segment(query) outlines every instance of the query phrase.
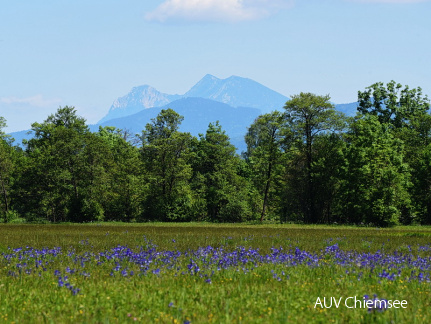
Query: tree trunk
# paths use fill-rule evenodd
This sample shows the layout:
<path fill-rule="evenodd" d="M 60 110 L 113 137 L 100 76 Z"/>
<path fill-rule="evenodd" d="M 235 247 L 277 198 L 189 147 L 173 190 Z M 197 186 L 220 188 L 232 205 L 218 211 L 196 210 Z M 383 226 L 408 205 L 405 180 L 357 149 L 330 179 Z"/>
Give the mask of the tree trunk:
<path fill-rule="evenodd" d="M 312 141 L 311 126 L 308 120 L 305 125 L 306 139 L 306 174 L 307 182 L 306 191 L 307 189 L 306 196 L 306 223 L 316 223 L 315 217 L 314 206 L 314 191 L 311 171 L 312 163 Z"/>
<path fill-rule="evenodd" d="M 269 164 L 267 173 L 266 186 L 265 184 L 264 198 L 261 215 L 260 222 L 263 222 L 267 206 L 268 200 L 269 191 L 271 179 L 272 167 L 272 160 Z"/>
<path fill-rule="evenodd" d="M 5 204 L 5 208 L 6 214 L 9 211 L 8 196 L 6 187 L 4 178 L 0 172 L 0 180 L 2 187 L 2 192 L 4 199 Z"/>

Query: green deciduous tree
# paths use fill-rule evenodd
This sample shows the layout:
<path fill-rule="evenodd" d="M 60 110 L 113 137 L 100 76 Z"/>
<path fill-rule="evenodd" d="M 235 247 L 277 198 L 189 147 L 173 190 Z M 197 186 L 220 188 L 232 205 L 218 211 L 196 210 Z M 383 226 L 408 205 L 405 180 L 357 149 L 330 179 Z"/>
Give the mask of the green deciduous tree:
<path fill-rule="evenodd" d="M 404 155 L 403 142 L 394 137 L 387 122 L 382 124 L 377 116 L 369 115 L 353 122 L 347 137 L 347 147 L 345 155 L 346 161 L 340 197 L 342 212 L 350 223 L 369 223 L 380 226 L 388 226 L 397 224 L 404 210 L 409 208 L 410 202 L 408 191 L 410 184 L 409 166 L 404 162 Z"/>
<path fill-rule="evenodd" d="M 288 127 L 292 130 L 295 141 L 294 144 L 298 152 L 295 157 L 297 167 L 303 165 L 298 171 L 303 173 L 303 176 L 295 176 L 296 180 L 303 182 L 295 185 L 302 189 L 302 197 L 298 197 L 301 202 L 305 222 L 310 223 L 314 223 L 319 222 L 319 214 L 316 210 L 315 202 L 316 198 L 316 186 L 312 168 L 315 157 L 315 153 L 314 146 L 316 138 L 321 134 L 334 132 L 342 130 L 345 126 L 345 118 L 343 114 L 335 110 L 334 105 L 330 103 L 330 98 L 328 95 L 324 96 L 320 96 L 310 93 L 300 93 L 299 95 L 295 95 L 286 103 L 285 107 L 288 123 Z M 301 162 L 302 158 L 304 163 Z"/>
<path fill-rule="evenodd" d="M 10 194 L 11 182 L 12 174 L 14 169 L 13 156 L 13 149 L 11 145 L 11 139 L 2 131 L 6 126 L 6 122 L 4 118 L 0 116 L 0 215 L 7 221 L 7 216 L 10 212 Z"/>
<path fill-rule="evenodd" d="M 408 126 L 397 130 L 396 135 L 404 142 L 405 160 L 410 165 L 411 178 L 414 185 L 410 187 L 410 191 L 412 202 L 412 207 L 416 214 L 411 217 L 402 219 L 403 223 L 408 224 L 416 221 L 425 224 L 431 224 L 431 167 L 430 163 L 431 139 L 431 116 L 427 113 L 416 116 L 411 120 Z"/>
<path fill-rule="evenodd" d="M 281 113 L 276 111 L 269 114 L 259 116 L 249 128 L 245 138 L 247 146 L 247 151 L 245 154 L 246 159 L 251 169 L 253 176 L 253 184 L 257 189 L 261 197 L 262 201 L 260 216 L 261 223 L 267 214 L 268 209 L 275 209 L 277 205 L 270 203 L 277 198 L 277 190 L 280 189 L 278 181 L 284 166 L 283 160 L 284 156 L 284 151 L 291 139 L 290 129 L 286 127 L 286 117 Z"/>
<path fill-rule="evenodd" d="M 343 219 L 339 212 L 338 205 L 340 202 L 337 198 L 340 194 L 340 184 L 342 168 L 344 161 L 344 154 L 346 145 L 341 133 L 329 133 L 317 136 L 314 145 L 314 161 L 312 165 L 312 171 L 313 183 L 315 192 L 314 199 L 315 212 L 317 213 L 317 219 L 322 223 L 342 222 Z"/>
<path fill-rule="evenodd" d="M 127 137 L 123 131 L 112 127 L 100 127 L 97 136 L 107 144 L 108 150 L 106 154 L 108 158 L 105 163 L 109 163 L 107 184 L 104 188 L 105 194 L 105 220 L 112 220 L 130 221 L 139 219 L 142 213 L 142 202 L 144 191 L 144 185 L 143 176 L 145 172 L 138 148 L 127 141 Z"/>
<path fill-rule="evenodd" d="M 158 116 L 146 125 L 145 129 L 142 133 L 142 157 L 144 166 L 146 171 L 145 178 L 148 189 L 144 201 L 144 219 L 149 220 L 180 220 L 187 220 L 190 215 L 190 209 L 193 204 L 193 194 L 190 187 L 189 181 L 192 175 L 190 160 L 192 158 L 191 149 L 192 136 L 188 133 L 179 132 L 178 129 L 183 117 L 171 109 L 161 110 Z"/>
<path fill-rule="evenodd" d="M 32 127 L 35 137 L 28 142 L 27 149 L 31 159 L 30 174 L 32 186 L 31 199 L 40 216 L 52 221 L 82 221 L 80 197 L 81 161 L 84 144 L 83 135 L 89 131 L 84 119 L 76 115 L 76 108 L 67 106 L 58 109 L 56 113 L 50 116 L 42 123 L 34 123 Z"/>
<path fill-rule="evenodd" d="M 235 148 L 230 142 L 229 138 L 222 129 L 218 122 L 214 123 L 210 123 L 205 135 L 200 135 L 200 138 L 195 148 L 195 158 L 193 163 L 194 177 L 193 181 L 194 189 L 204 197 L 206 220 L 217 222 L 237 222 L 245 220 L 249 215 L 247 189 L 247 181 L 238 174 L 240 159 L 235 152 Z"/>
<path fill-rule="evenodd" d="M 62 221 L 83 221 L 104 220 L 104 198 L 107 187 L 109 147 L 103 140 L 90 132 L 83 118 L 77 116 L 75 108 L 66 106 L 47 118 L 43 123 L 34 123 L 32 127 L 35 137 L 27 142 L 27 151 L 28 159 L 21 178 L 21 204 L 26 206 L 26 210 L 35 217 L 55 222 Z"/>
<path fill-rule="evenodd" d="M 426 145 L 428 146 L 423 147 L 421 151 L 417 154 L 414 162 L 412 162 L 412 179 L 413 185 L 411 188 L 411 193 L 412 203 L 417 215 L 417 219 L 412 219 L 424 224 L 431 225 L 431 144 Z M 409 224 L 409 220 L 405 222 Z"/>
<path fill-rule="evenodd" d="M 430 106 L 430 102 L 427 96 L 423 95 L 421 87 L 411 89 L 407 86 L 403 86 L 395 81 L 391 81 L 386 86 L 380 82 L 372 85 L 362 92 L 358 91 L 359 112 L 365 115 L 375 115 L 382 124 L 386 123 L 391 130 L 394 137 L 401 140 L 404 144 L 404 161 L 409 165 L 412 178 L 411 178 L 414 185 L 409 187 L 409 191 L 412 201 L 412 211 L 406 213 L 401 217 L 401 221 L 406 224 L 416 221 L 427 223 L 431 223 L 430 208 L 431 204 L 430 197 L 431 197 L 429 184 L 431 181 L 430 173 L 427 166 L 428 148 L 431 138 L 431 117 L 428 112 Z"/>

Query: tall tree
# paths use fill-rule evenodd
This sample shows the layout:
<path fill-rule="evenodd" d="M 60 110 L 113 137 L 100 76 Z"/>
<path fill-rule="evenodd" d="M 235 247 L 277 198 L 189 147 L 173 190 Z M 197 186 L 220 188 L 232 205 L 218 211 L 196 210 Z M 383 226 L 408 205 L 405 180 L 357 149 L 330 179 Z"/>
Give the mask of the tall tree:
<path fill-rule="evenodd" d="M 235 153 L 235 147 L 231 144 L 228 136 L 217 121 L 216 123 L 210 123 L 204 136 L 201 134 L 195 149 L 195 158 L 192 164 L 194 171 L 194 189 L 201 193 L 205 199 L 205 207 L 208 220 L 216 222 L 237 222 L 246 219 L 248 214 L 247 197 L 245 179 L 238 175 L 238 169 L 240 161 L 240 157 Z"/>
<path fill-rule="evenodd" d="M 137 220 L 141 216 L 142 210 L 142 200 L 144 188 L 143 177 L 145 172 L 141 161 L 139 149 L 127 141 L 128 137 L 128 132 L 117 129 L 114 127 L 100 127 L 97 136 L 103 140 L 108 146 L 108 152 L 105 154 L 109 156 L 109 164 L 106 175 L 108 184 L 104 189 L 106 200 L 104 200 L 105 220 L 117 220 L 126 221 Z"/>
<path fill-rule="evenodd" d="M 410 198 L 407 189 L 411 186 L 409 168 L 404 159 L 403 142 L 395 137 L 387 123 L 381 124 L 377 116 L 369 115 L 352 122 L 351 129 L 346 136 L 347 142 L 347 148 L 345 153 L 346 161 L 340 197 L 342 212 L 350 223 L 368 223 L 380 226 L 397 225 L 404 209 L 409 208 Z"/>
<path fill-rule="evenodd" d="M 266 216 L 269 205 L 271 205 L 270 201 L 276 197 L 274 187 L 277 177 L 279 177 L 283 166 L 282 160 L 284 156 L 283 153 L 286 145 L 292 137 L 287 134 L 290 130 L 286 126 L 285 116 L 281 113 L 276 111 L 269 114 L 265 114 L 258 117 L 255 121 L 249 128 L 245 138 L 247 146 L 247 150 L 245 156 L 252 170 L 254 186 L 257 188 L 262 198 L 262 206 L 260 214 L 261 223 Z"/>
<path fill-rule="evenodd" d="M 404 223 L 410 223 L 414 221 L 419 221 L 425 223 L 431 223 L 431 188 L 429 184 L 431 183 L 431 174 L 428 169 L 429 145 L 431 141 L 431 117 L 428 112 L 430 107 L 430 101 L 427 96 L 423 94 L 420 87 L 411 89 L 407 86 L 403 86 L 395 81 L 391 81 L 385 85 L 381 82 L 376 83 L 367 88 L 362 92 L 358 91 L 358 100 L 359 104 L 358 111 L 364 115 L 375 115 L 382 124 L 387 124 L 393 135 L 404 143 L 404 160 L 410 167 L 413 185 L 408 188 L 412 199 L 412 210 L 406 210 L 400 219 Z"/>
<path fill-rule="evenodd" d="M 428 113 L 424 113 L 411 118 L 409 125 L 395 130 L 395 136 L 404 142 L 404 150 L 405 162 L 409 164 L 411 172 L 413 185 L 410 188 L 410 192 L 414 214 L 406 215 L 402 219 L 402 223 L 407 224 L 414 222 L 420 222 L 424 224 L 431 224 L 431 166 L 429 162 L 431 149 L 431 117 Z"/>
<path fill-rule="evenodd" d="M 178 129 L 183 117 L 171 109 L 161 110 L 158 116 L 146 125 L 145 129 L 142 133 L 142 157 L 146 172 L 145 178 L 147 182 L 148 188 L 147 194 L 144 200 L 144 218 L 152 220 L 186 220 L 190 211 L 190 207 L 193 199 L 189 181 L 191 177 L 191 168 L 190 164 L 191 154 L 191 146 L 192 136 L 188 133 L 179 132 Z"/>
<path fill-rule="evenodd" d="M 405 220 L 404 223 L 410 223 L 414 221 L 427 225 L 431 224 L 431 143 L 421 148 L 421 151 L 416 154 L 416 159 L 411 165 L 412 182 L 411 191 L 412 204 L 417 216 L 414 218 Z"/>
<path fill-rule="evenodd" d="M 298 150 L 305 158 L 305 189 L 303 203 L 304 220 L 308 223 L 315 223 L 319 221 L 315 208 L 315 188 L 312 167 L 314 159 L 314 145 L 316 137 L 320 134 L 324 133 L 340 131 L 345 127 L 345 119 L 342 113 L 335 110 L 334 106 L 330 101 L 329 95 L 321 96 L 310 93 L 302 93 L 295 95 L 286 103 L 284 107 L 288 116 L 289 126 L 293 132 L 296 139 L 295 143 Z"/>
<path fill-rule="evenodd" d="M 0 194 L 1 192 L 0 199 L 0 216 L 2 213 L 7 221 L 6 215 L 10 212 L 10 194 L 11 178 L 14 166 L 12 156 L 13 152 L 13 148 L 11 146 L 11 139 L 2 131 L 6 126 L 6 122 L 4 118 L 0 116 Z"/>
<path fill-rule="evenodd" d="M 50 116 L 42 123 L 34 123 L 32 127 L 35 137 L 27 142 L 27 152 L 30 158 L 29 164 L 26 169 L 25 186 L 29 189 L 27 197 L 23 197 L 23 204 L 28 204 L 29 210 L 33 209 L 38 215 L 51 221 L 83 221 L 81 188 L 83 177 L 82 169 L 83 165 L 83 151 L 85 147 L 85 136 L 89 131 L 84 119 L 76 115 L 75 107 L 66 107 L 58 109 L 56 113 Z"/>
<path fill-rule="evenodd" d="M 317 217 L 321 223 L 330 223 L 343 221 L 342 215 L 340 215 L 338 207 L 339 200 L 336 199 L 340 194 L 340 187 L 342 172 L 342 168 L 344 164 L 345 160 L 344 154 L 346 146 L 345 142 L 343 138 L 343 133 L 328 133 L 317 136 L 314 145 L 314 161 L 312 167 L 314 190 L 314 204 Z"/>

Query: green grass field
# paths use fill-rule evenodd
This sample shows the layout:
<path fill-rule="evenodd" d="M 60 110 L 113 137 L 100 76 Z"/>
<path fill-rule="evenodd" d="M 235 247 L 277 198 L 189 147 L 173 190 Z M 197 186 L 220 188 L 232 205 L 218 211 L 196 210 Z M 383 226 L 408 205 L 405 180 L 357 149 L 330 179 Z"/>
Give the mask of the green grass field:
<path fill-rule="evenodd" d="M 399 227 L 388 229 L 321 226 L 271 225 L 152 224 L 30 225 L 2 225 L 0 227 L 0 322 L 31 323 L 122 323 L 133 322 L 156 323 L 431 323 L 430 301 L 431 227 Z M 372 300 L 407 300 L 406 308 L 389 308 L 382 310 L 362 306 L 365 294 Z M 328 307 L 331 296 L 341 303 L 325 309 L 323 297 Z M 354 297 L 361 301 L 354 306 Z"/>

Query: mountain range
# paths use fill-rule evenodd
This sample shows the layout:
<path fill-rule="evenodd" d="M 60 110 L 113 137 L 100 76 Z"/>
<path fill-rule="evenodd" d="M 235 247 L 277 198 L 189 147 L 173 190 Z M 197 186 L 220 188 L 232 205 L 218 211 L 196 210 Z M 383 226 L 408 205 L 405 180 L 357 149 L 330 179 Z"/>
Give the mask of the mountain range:
<path fill-rule="evenodd" d="M 129 93 L 115 100 L 108 112 L 97 124 L 89 126 L 92 131 L 97 131 L 99 126 L 114 126 L 121 129 L 126 129 L 133 133 L 140 133 L 151 120 L 163 109 L 171 108 L 184 117 L 179 130 L 189 132 L 195 136 L 206 131 L 209 124 L 218 121 L 229 136 L 232 144 L 236 146 L 238 153 L 246 149 L 244 139 L 247 129 L 260 114 L 282 109 L 284 105 L 289 98 L 250 79 L 234 76 L 224 79 L 220 79 L 212 75 L 208 74 L 183 95 L 163 93 L 148 85 L 134 87 Z M 355 115 L 357 103 L 346 104 L 336 105 L 337 109 L 348 115 Z M 29 137 L 25 131 L 10 134 L 18 141 Z"/>
<path fill-rule="evenodd" d="M 285 103 L 289 98 L 260 84 L 253 80 L 236 76 L 232 76 L 226 79 L 220 79 L 212 75 L 208 74 L 183 95 L 171 95 L 160 92 L 150 86 L 146 85 L 133 88 L 128 94 L 115 100 L 106 116 L 101 119 L 98 123 L 103 123 L 111 119 L 127 116 L 138 112 L 144 109 L 164 106 L 176 100 L 188 98 L 202 98 L 211 100 L 229 105 L 234 108 L 243 107 L 258 108 L 263 114 L 277 109 L 281 109 Z"/>

